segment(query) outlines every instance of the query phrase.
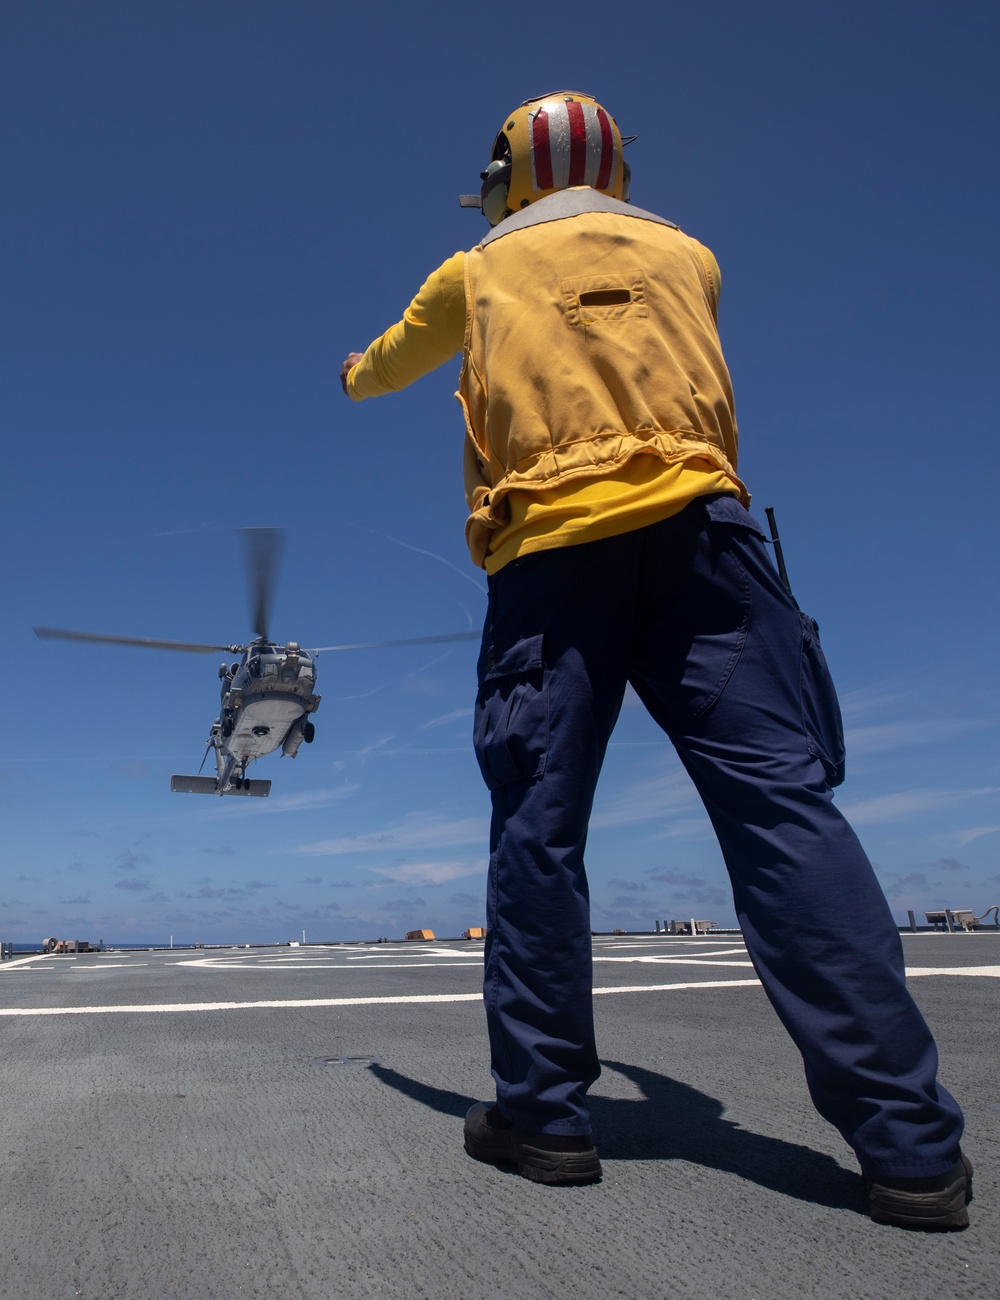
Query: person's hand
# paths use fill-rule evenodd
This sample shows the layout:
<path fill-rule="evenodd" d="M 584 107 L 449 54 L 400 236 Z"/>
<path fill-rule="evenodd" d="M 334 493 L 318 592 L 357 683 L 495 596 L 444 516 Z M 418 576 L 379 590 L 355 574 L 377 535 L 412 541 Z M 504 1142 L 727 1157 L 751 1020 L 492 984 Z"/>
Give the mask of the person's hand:
<path fill-rule="evenodd" d="M 340 373 L 340 378 L 343 391 L 347 395 L 347 377 L 350 371 L 363 357 L 363 353 L 351 352 L 343 362 Z"/>

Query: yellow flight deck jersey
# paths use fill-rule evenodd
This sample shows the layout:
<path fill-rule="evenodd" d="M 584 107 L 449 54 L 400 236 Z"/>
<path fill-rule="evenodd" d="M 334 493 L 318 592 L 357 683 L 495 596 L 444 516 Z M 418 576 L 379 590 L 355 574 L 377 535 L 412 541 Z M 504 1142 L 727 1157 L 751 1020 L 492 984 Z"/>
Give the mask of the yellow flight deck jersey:
<path fill-rule="evenodd" d="M 348 393 L 354 401 L 398 390 L 462 352 L 464 357 L 458 396 L 466 418 L 466 493 L 471 512 L 466 531 L 472 559 L 492 575 L 517 556 L 632 531 L 677 513 L 701 494 L 728 492 L 750 501 L 736 474 L 736 432 L 732 394 L 715 327 L 720 278 L 712 253 L 668 223 L 585 188 L 554 195 L 507 219 L 469 254 L 457 253 L 430 275 L 398 323 L 373 343 L 347 377 Z"/>

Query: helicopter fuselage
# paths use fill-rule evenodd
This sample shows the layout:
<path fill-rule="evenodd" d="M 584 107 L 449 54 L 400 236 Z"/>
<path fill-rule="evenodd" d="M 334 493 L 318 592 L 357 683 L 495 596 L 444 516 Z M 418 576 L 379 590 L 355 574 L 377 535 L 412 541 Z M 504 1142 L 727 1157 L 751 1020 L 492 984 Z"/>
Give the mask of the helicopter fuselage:
<path fill-rule="evenodd" d="M 312 657 L 293 641 L 286 646 L 261 643 L 251 644 L 241 661 L 220 665 L 221 693 L 221 712 L 210 730 L 209 745 L 215 750 L 220 794 L 230 792 L 229 786 L 239 789 L 249 763 L 280 748 L 284 756 L 295 757 L 303 741 L 311 741 L 313 732 L 309 716 L 318 709 L 321 697 L 315 694 L 316 669 Z"/>

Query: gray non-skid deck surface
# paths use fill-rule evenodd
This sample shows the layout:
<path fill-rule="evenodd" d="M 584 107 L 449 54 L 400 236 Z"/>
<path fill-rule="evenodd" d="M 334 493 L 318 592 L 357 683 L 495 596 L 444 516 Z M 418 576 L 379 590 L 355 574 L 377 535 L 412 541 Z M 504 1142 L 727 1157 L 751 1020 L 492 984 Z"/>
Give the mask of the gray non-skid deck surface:
<path fill-rule="evenodd" d="M 543 1188 L 464 1156 L 460 1118 L 471 1101 L 491 1095 L 479 989 L 481 943 L 47 957 L 0 967 L 0 1085 L 3 1097 L 0 1244 L 4 1293 L 19 1300 L 47 1297 L 423 1297 L 678 1297 L 726 1299 L 996 1297 L 1000 1288 L 1000 1218 L 998 1214 L 1000 935 L 904 936 L 908 968 L 980 972 L 914 976 L 911 987 L 940 1040 L 944 1079 L 968 1109 L 967 1149 L 977 1166 L 973 1227 L 964 1234 L 924 1235 L 875 1226 L 863 1213 L 852 1154 L 810 1108 L 797 1056 L 769 1008 L 738 938 L 671 939 L 639 936 L 595 940 L 597 988 L 595 1007 L 604 1072 L 592 1095 L 605 1181 L 586 1188 Z M 345 1057 L 376 1058 L 377 1064 L 325 1062 Z M 430 995 L 435 1001 L 379 1001 Z"/>

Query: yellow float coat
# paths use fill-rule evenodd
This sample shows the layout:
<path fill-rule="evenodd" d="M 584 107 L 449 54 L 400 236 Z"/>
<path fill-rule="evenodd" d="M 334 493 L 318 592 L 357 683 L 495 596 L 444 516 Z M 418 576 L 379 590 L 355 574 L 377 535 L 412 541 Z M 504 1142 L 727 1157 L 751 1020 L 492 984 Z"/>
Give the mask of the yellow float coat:
<path fill-rule="evenodd" d="M 463 350 L 459 397 L 466 415 L 465 482 L 470 513 L 466 533 L 473 560 L 492 573 L 518 555 L 629 531 L 677 512 L 699 495 L 725 490 L 749 499 L 736 474 L 737 437 L 731 388 L 715 327 L 719 272 L 709 251 L 680 231 L 598 195 L 603 208 L 560 219 L 546 219 L 546 199 L 504 223 L 475 250 L 449 259 L 425 284 L 400 322 L 374 343 L 348 377 L 348 393 L 356 399 L 396 390 Z M 582 190 L 584 207 L 595 192 Z"/>

